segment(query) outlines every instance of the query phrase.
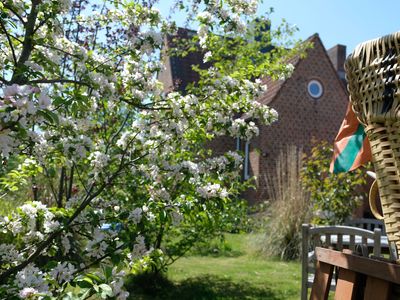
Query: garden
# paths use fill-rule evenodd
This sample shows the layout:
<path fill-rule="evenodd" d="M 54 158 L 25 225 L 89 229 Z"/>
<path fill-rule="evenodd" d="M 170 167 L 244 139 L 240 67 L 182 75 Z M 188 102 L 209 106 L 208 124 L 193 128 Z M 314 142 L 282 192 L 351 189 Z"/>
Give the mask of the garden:
<path fill-rule="evenodd" d="M 360 172 L 349 178 L 342 175 L 321 182 L 321 172 L 327 172 L 331 153 L 325 143 L 315 147 L 311 159 L 303 165 L 302 151 L 288 148 L 282 155 L 277 174 L 268 180 L 274 192 L 270 200 L 258 207 L 249 207 L 240 194 L 251 186 L 251 181 L 242 181 L 243 152 L 232 150 L 218 156 L 205 144 L 224 135 L 248 141 L 259 133 L 258 127 L 276 122 L 279 113 L 256 100 L 267 88 L 261 79 L 267 76 L 277 80 L 290 76 L 293 66 L 286 62 L 296 56 L 303 56 L 310 45 L 292 39 L 295 29 L 284 22 L 273 30 L 263 30 L 269 23 L 269 12 L 264 15 L 257 14 L 258 1 L 230 0 L 225 1 L 201 0 L 176 1 L 170 10 L 186 17 L 187 23 L 197 29 L 197 34 L 190 38 L 176 41 L 174 49 L 164 47 L 165 40 L 176 33 L 177 27 L 172 18 L 163 16 L 157 8 L 157 1 L 91 0 L 1 0 L 0 10 L 0 299 L 298 299 L 300 292 L 299 234 L 302 222 L 342 222 L 354 207 L 346 201 L 354 185 L 364 182 Z M 175 91 L 158 80 L 166 56 L 182 57 L 199 50 L 211 67 L 204 69 L 194 67 L 199 75 L 198 83 L 188 85 L 184 92 Z M 321 217 L 316 212 L 335 211 L 333 215 Z M 274 45 L 270 52 L 258 51 L 266 45 Z"/>

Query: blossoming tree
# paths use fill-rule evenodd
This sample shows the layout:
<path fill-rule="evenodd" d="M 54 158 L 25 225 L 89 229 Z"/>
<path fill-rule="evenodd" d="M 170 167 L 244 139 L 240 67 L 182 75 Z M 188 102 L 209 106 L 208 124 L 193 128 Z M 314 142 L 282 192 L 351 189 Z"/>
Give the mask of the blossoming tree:
<path fill-rule="evenodd" d="M 90 0 L 1 0 L 0 5 L 0 143 L 0 184 L 2 200 L 25 203 L 0 219 L 0 295 L 4 298 L 44 298 L 60 297 L 85 299 L 95 294 L 103 298 L 125 299 L 129 293 L 122 288 L 125 273 L 152 270 L 159 271 L 182 255 L 197 241 L 225 228 L 236 207 L 237 197 L 243 186 L 240 179 L 241 153 L 229 152 L 216 157 L 204 146 L 210 139 L 225 135 L 249 140 L 258 133 L 258 125 L 271 123 L 277 118 L 276 112 L 255 101 L 265 89 L 260 78 L 264 76 L 287 76 L 290 70 L 285 63 L 290 56 L 298 54 L 300 47 L 285 42 L 292 29 L 283 23 L 275 32 L 261 30 L 267 19 L 259 16 L 256 20 L 257 1 L 231 0 L 177 1 L 175 9 L 188 13 L 188 23 L 198 27 L 198 35 L 170 52 L 163 47 L 165 36 L 174 34 L 176 27 L 156 9 L 156 1 Z M 201 79 L 196 85 L 189 86 L 184 94 L 173 92 L 167 93 L 157 76 L 162 69 L 163 55 L 180 55 L 200 49 L 213 67 L 199 71 Z M 273 42 L 275 47 L 267 53 L 258 50 Z"/>

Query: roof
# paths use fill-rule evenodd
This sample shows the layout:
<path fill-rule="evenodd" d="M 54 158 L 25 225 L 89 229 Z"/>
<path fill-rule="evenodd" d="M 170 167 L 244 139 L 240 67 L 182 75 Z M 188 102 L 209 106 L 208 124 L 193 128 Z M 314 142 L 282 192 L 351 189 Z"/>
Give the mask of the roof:
<path fill-rule="evenodd" d="M 272 102 L 277 96 L 282 88 L 288 80 L 289 78 L 282 80 L 275 80 L 270 77 L 268 77 L 263 80 L 264 82 L 267 86 L 267 91 L 259 100 L 261 103 L 266 105 Z M 317 32 L 304 41 L 307 42 L 311 42 L 313 45 L 316 41 L 322 44 L 318 34 L 317 35 Z M 299 56 L 297 55 L 289 60 L 287 64 L 292 64 L 295 68 L 296 71 L 296 67 L 301 60 Z"/>
<path fill-rule="evenodd" d="M 186 87 L 189 83 L 194 83 L 199 80 L 199 76 L 197 72 L 192 69 L 192 65 L 198 65 L 201 69 L 209 67 L 210 63 L 203 63 L 203 53 L 195 51 L 196 52 L 191 52 L 185 57 L 169 57 L 170 61 L 171 75 L 175 89 L 184 92 Z M 261 103 L 266 105 L 271 103 L 279 94 L 282 88 L 290 78 L 282 80 L 274 80 L 269 77 L 263 79 L 263 81 L 267 86 L 267 91 L 258 99 Z M 167 45 L 170 47 L 175 47 L 174 39 L 175 37 L 186 39 L 191 35 L 196 34 L 194 31 L 183 28 L 179 28 L 176 35 L 168 37 Z M 340 80 L 339 76 L 329 57 L 325 48 L 317 33 L 316 33 L 305 40 L 305 43 L 311 43 L 313 44 L 318 43 L 321 45 L 328 60 L 332 66 L 332 70 Z M 299 55 L 293 57 L 287 61 L 294 66 L 295 72 L 298 65 L 302 60 Z"/>

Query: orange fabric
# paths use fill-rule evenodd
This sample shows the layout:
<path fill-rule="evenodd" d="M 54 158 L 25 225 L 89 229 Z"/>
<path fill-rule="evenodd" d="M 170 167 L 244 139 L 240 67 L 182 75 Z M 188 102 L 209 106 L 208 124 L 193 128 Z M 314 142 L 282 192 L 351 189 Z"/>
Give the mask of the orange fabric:
<path fill-rule="evenodd" d="M 339 132 L 334 141 L 334 152 L 330 167 L 330 171 L 333 172 L 335 163 L 339 156 L 344 150 L 348 144 L 349 140 L 353 137 L 359 128 L 360 124 L 355 114 L 352 109 L 350 101 L 347 109 L 345 118 L 342 123 Z M 351 166 L 347 171 L 353 170 L 365 164 L 371 160 L 371 150 L 369 142 L 366 136 L 363 142 L 362 146 L 359 150 Z"/>

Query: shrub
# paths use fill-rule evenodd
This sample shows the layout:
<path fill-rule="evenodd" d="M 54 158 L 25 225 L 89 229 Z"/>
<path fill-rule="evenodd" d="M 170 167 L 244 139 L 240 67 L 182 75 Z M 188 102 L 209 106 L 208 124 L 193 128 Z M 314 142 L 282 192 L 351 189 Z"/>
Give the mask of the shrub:
<path fill-rule="evenodd" d="M 360 168 L 351 172 L 335 174 L 329 172 L 329 167 L 333 152 L 333 146 L 324 141 L 318 143 L 314 142 L 315 146 L 311 149 L 311 154 L 305 157 L 305 161 L 301 176 L 302 183 L 306 190 L 310 193 L 313 204 L 313 223 L 322 224 L 342 224 L 352 214 L 354 210 L 359 204 L 364 196 L 360 192 L 360 186 L 366 183 L 365 174 Z M 357 190 L 357 196 L 354 194 Z"/>

